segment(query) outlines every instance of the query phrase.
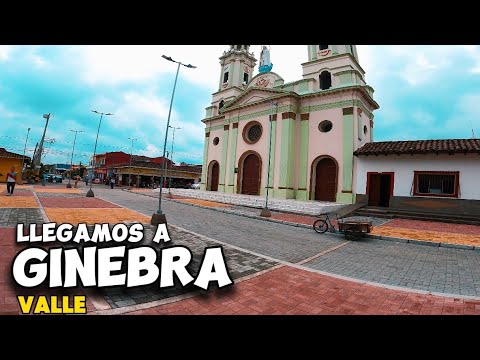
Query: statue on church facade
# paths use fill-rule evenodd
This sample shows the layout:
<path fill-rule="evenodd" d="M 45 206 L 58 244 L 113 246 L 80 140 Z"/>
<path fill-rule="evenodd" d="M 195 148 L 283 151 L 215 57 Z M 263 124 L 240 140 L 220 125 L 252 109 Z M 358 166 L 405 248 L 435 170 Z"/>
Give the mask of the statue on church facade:
<path fill-rule="evenodd" d="M 270 72 L 273 66 L 270 59 L 270 50 L 265 46 L 263 46 L 262 49 L 260 56 L 259 68 L 259 72 L 262 73 L 266 72 Z"/>

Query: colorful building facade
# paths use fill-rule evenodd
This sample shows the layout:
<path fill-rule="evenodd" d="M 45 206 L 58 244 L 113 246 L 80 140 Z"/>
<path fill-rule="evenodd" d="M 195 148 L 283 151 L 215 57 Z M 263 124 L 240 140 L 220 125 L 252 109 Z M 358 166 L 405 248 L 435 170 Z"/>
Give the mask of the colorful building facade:
<path fill-rule="evenodd" d="M 24 160 L 24 165 L 29 164 L 31 160 L 29 157 L 7 151 L 5 148 L 0 148 L 0 183 L 6 183 L 6 177 L 7 173 L 11 171 L 11 167 L 15 167 L 15 171 L 17 172 L 17 178 L 20 183 L 22 176 L 22 157 Z"/>
<path fill-rule="evenodd" d="M 257 59 L 249 51 L 249 45 L 232 45 L 220 58 L 220 75 L 218 91 L 212 95 L 212 103 L 206 110 L 204 156 L 200 189 L 230 193 L 264 195 L 268 186 L 270 196 L 283 199 L 334 201 L 345 203 L 356 202 L 354 169 L 356 160 L 353 154 L 356 149 L 373 140 L 373 111 L 380 107 L 373 98 L 373 89 L 365 83 L 365 73 L 359 63 L 355 45 L 307 45 L 308 58 L 302 65 L 303 78 L 286 84 L 281 76 L 271 71 L 273 64 L 264 62 L 271 58 L 262 52 L 260 64 L 262 72 L 252 78 Z"/>

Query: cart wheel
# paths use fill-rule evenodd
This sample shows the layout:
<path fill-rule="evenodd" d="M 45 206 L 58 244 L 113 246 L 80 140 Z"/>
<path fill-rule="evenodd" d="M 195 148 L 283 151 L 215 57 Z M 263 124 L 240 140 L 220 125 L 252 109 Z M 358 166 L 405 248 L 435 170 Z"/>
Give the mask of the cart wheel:
<path fill-rule="evenodd" d="M 323 220 L 319 219 L 321 220 L 317 220 L 313 223 L 313 227 L 316 232 L 321 234 L 325 233 L 328 229 L 328 227 L 327 223 Z"/>
<path fill-rule="evenodd" d="M 363 233 L 359 232 L 353 232 L 353 237 L 355 240 L 359 240 L 361 238 L 361 234 Z"/>

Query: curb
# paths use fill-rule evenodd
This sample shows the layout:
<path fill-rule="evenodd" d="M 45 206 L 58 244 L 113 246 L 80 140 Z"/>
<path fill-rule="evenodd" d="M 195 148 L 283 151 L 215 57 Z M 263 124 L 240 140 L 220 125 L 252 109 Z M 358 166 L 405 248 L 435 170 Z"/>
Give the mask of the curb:
<path fill-rule="evenodd" d="M 449 243 L 425 241 L 412 239 L 391 237 L 380 235 L 365 234 L 364 238 L 412 244 L 417 245 L 448 248 L 468 250 L 480 251 L 480 246 L 456 244 Z M 187 205 L 234 215 L 246 217 L 258 220 L 279 223 L 286 225 L 304 228 L 311 229 L 312 225 L 290 222 L 282 220 L 267 218 L 256 215 L 238 212 L 233 210 L 211 207 L 195 204 L 185 202 L 174 199 L 167 198 L 167 200 Z M 140 194 L 149 197 L 153 197 L 147 194 L 132 192 L 122 188 L 122 191 L 126 191 L 135 194 Z M 327 234 L 344 237 L 344 234 L 340 233 L 332 233 L 330 232 Z"/>

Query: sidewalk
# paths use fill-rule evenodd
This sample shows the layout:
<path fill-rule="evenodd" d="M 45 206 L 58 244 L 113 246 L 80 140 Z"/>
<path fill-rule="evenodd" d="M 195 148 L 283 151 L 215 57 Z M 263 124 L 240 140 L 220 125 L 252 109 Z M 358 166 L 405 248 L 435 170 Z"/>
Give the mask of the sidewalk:
<path fill-rule="evenodd" d="M 399 219 L 390 219 L 370 217 L 348 217 L 344 219 L 364 221 L 371 221 L 374 227 L 372 233 L 367 236 L 373 237 L 378 239 L 418 243 L 427 245 L 453 247 L 464 249 L 480 249 L 480 226 L 472 225 L 455 224 L 430 221 Z M 318 217 L 314 216 L 296 214 L 283 211 L 271 211 L 272 215 L 270 219 L 260 217 L 260 210 L 252 207 L 225 203 L 225 198 L 223 194 L 218 195 L 221 201 L 207 200 L 202 200 L 198 198 L 203 197 L 205 192 L 199 192 L 195 190 L 172 189 L 173 198 L 170 200 L 224 212 L 233 213 L 239 215 L 257 218 L 263 220 L 280 222 L 296 226 L 311 227 Z M 129 191 L 152 197 L 158 197 L 158 192 L 154 193 L 148 189 L 134 189 Z M 209 194 L 209 199 L 215 199 L 215 194 Z M 187 197 L 187 195 L 192 196 L 200 193 L 199 197 Z M 294 208 L 291 204 L 288 208 Z"/>
<path fill-rule="evenodd" d="M 425 291 L 410 291 L 322 273 L 300 265 L 277 260 L 260 254 L 223 244 L 230 271 L 236 285 L 220 290 L 213 290 L 206 292 L 198 292 L 187 289 L 172 289 L 166 292 L 154 287 L 125 290 L 105 289 L 100 290 L 86 289 L 64 290 L 20 289 L 14 285 L 10 274 L 13 258 L 20 248 L 15 241 L 15 226 L 20 220 L 11 215 L 0 227 L 0 314 L 20 314 L 16 296 L 27 293 L 64 295 L 83 294 L 87 295 L 87 312 L 99 314 L 324 314 L 480 314 L 480 300 L 459 296 L 443 296 L 430 294 Z M 1 211 L 27 211 L 30 220 L 39 224 L 45 219 L 49 221 L 92 224 L 96 223 L 141 222 L 151 234 L 153 228 L 148 225 L 149 217 L 99 198 L 85 198 L 86 188 L 68 189 L 64 185 L 32 186 L 16 189 L 14 197 L 0 196 Z M 192 251 L 196 259 L 200 258 L 205 247 L 219 245 L 217 241 L 182 230 L 172 225 L 171 236 L 173 242 L 187 245 Z M 427 226 L 413 222 L 375 220 L 380 222 L 377 229 L 416 230 L 419 234 L 440 225 L 433 223 Z M 275 212 L 276 220 L 311 226 L 312 217 Z M 224 211 L 230 208 L 224 204 L 177 197 L 174 201 L 188 203 L 192 206 L 202 206 Z M 477 227 L 462 228 L 442 226 L 443 232 L 455 235 L 464 230 L 464 235 L 478 236 Z M 253 211 L 236 209 L 235 211 Z"/>

